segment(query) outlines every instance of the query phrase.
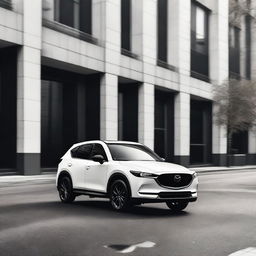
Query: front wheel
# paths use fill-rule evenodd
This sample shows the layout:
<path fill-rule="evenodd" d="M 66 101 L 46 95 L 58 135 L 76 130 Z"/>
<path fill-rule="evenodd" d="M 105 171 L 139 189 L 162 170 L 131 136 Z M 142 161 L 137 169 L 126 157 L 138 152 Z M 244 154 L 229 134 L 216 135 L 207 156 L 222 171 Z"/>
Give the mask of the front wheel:
<path fill-rule="evenodd" d="M 113 182 L 110 188 L 110 201 L 112 206 L 114 210 L 120 211 L 128 208 L 130 202 L 130 197 L 128 187 L 126 183 L 122 180 L 117 180 Z"/>
<path fill-rule="evenodd" d="M 172 202 L 167 201 L 166 203 L 167 205 L 172 211 L 177 212 L 184 210 L 187 207 L 188 203 L 189 202 L 184 202 L 180 201 Z"/>
<path fill-rule="evenodd" d="M 67 176 L 65 176 L 60 179 L 58 188 L 60 200 L 64 203 L 70 203 L 74 201 L 76 196 L 74 195 L 73 190 L 72 183 L 71 179 Z"/>

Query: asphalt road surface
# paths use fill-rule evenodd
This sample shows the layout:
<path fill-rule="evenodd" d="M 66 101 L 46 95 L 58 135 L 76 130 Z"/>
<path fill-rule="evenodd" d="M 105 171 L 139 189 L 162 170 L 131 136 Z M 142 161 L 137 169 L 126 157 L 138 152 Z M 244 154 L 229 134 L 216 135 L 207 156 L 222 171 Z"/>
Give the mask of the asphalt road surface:
<path fill-rule="evenodd" d="M 78 197 L 73 204 L 67 205 L 60 203 L 53 181 L 31 181 L 19 183 L 0 184 L 0 256 L 16 255 L 33 256 L 41 255 L 46 256 L 51 255 L 62 256 L 67 255 L 74 256 L 79 255 L 96 256 L 125 254 L 129 255 L 194 256 L 227 256 L 240 250 L 246 249 L 245 253 L 240 252 L 232 255 L 256 255 L 256 170 L 244 171 L 230 171 L 206 174 L 200 175 L 199 200 L 195 203 L 191 203 L 185 211 L 179 214 L 174 214 L 163 204 L 149 204 L 135 207 L 128 212 L 122 213 L 113 212 L 107 200 L 91 199 L 85 196 Z"/>

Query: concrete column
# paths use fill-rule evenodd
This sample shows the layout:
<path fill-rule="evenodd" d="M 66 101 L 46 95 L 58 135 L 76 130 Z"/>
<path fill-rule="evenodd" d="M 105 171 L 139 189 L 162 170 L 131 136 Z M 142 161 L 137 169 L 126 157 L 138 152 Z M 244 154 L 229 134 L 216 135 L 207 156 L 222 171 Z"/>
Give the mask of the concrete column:
<path fill-rule="evenodd" d="M 240 76 L 243 78 L 247 77 L 246 76 L 246 30 L 245 21 L 245 17 L 244 15 L 241 19 L 240 24 L 241 24 L 240 37 Z"/>
<path fill-rule="evenodd" d="M 252 19 L 251 30 L 251 79 L 254 80 L 256 79 L 256 44 L 254 43 L 256 40 L 256 27 L 254 23 L 254 19 Z M 255 17 L 256 13 L 256 1 L 251 1 L 252 8 L 251 11 L 252 16 Z"/>
<path fill-rule="evenodd" d="M 157 22 L 156 24 L 157 16 L 157 1 L 155 0 L 141 0 L 142 4 L 142 9 L 141 13 L 142 19 L 142 32 L 141 36 L 142 48 L 142 58 L 144 66 L 144 71 L 146 74 L 145 70 L 151 70 L 152 65 L 156 65 L 157 47 L 157 32 L 156 34 L 157 28 L 156 29 Z M 145 77 L 146 81 L 148 77 Z"/>
<path fill-rule="evenodd" d="M 131 0 L 132 6 L 131 10 L 131 14 L 132 18 L 131 19 L 132 24 L 131 29 L 131 51 L 136 54 L 139 55 L 143 54 L 142 53 L 142 24 L 143 16 L 142 14 L 144 10 L 143 9 L 143 1 L 133 0 Z"/>
<path fill-rule="evenodd" d="M 254 43 L 256 39 L 256 27 L 254 24 L 254 22 L 252 18 L 251 33 L 251 76 L 251 80 L 255 80 L 256 78 L 256 44 Z M 249 142 L 248 149 L 248 164 L 255 164 L 256 154 L 256 127 L 253 127 L 250 131 L 249 129 L 249 133 L 248 144 Z M 251 1 L 252 8 L 251 11 L 252 16 L 255 16 L 256 14 L 256 1 Z"/>
<path fill-rule="evenodd" d="M 210 18 L 210 38 L 209 42 L 210 64 L 210 77 L 214 86 L 217 86 L 227 81 L 229 74 L 229 66 L 228 68 L 229 58 L 228 53 L 229 45 L 228 30 L 229 26 L 228 21 L 228 12 L 229 0 L 217 0 L 215 3 L 215 9 Z M 213 117 L 212 140 L 212 144 L 213 164 L 218 165 L 226 165 L 227 141 L 227 136 L 226 127 L 221 127 L 216 124 L 214 114 L 217 110 L 215 105 L 213 103 Z"/>
<path fill-rule="evenodd" d="M 227 151 L 227 131 L 226 127 L 221 126 L 221 127 L 216 124 L 215 121 L 215 112 L 218 110 L 216 105 L 214 103 L 213 105 L 213 112 L 212 110 L 213 116 L 212 136 L 212 160 L 214 165 L 217 165 L 222 166 L 226 165 L 226 161 L 227 161 L 226 157 Z"/>
<path fill-rule="evenodd" d="M 42 8 L 43 14 L 42 12 L 43 19 L 47 19 L 53 21 L 54 21 L 54 0 L 42 0 Z"/>
<path fill-rule="evenodd" d="M 175 147 L 174 153 L 175 157 L 175 162 L 187 166 L 189 165 L 190 143 L 190 94 L 182 92 L 181 92 L 175 96 L 175 127 L 174 131 Z"/>
<path fill-rule="evenodd" d="M 41 51 L 42 9 L 42 1 L 38 0 L 27 0 L 23 2 L 23 25 L 24 29 L 23 34 L 23 45 L 18 54 L 17 95 L 17 168 L 19 172 L 25 175 L 38 174 L 40 173 L 40 152 L 41 148 L 40 141 L 41 138 L 40 133 L 41 123 L 40 125 L 41 107 Z"/>
<path fill-rule="evenodd" d="M 247 160 L 247 164 L 255 165 L 256 163 L 256 131 L 255 127 L 251 129 L 250 129 L 248 133 L 248 151 Z"/>
<path fill-rule="evenodd" d="M 168 1 L 168 59 L 168 63 L 179 68 L 182 75 L 190 76 L 190 30 L 191 26 L 190 25 L 191 21 L 190 16 L 191 18 L 191 1 L 171 0 L 173 1 Z"/>
<path fill-rule="evenodd" d="M 101 80 L 100 95 L 100 104 L 101 108 L 100 115 L 101 126 L 100 131 L 100 136 L 102 140 L 117 140 L 118 138 L 118 76 L 106 73 L 102 76 Z"/>
<path fill-rule="evenodd" d="M 118 75 L 119 73 L 120 56 L 121 46 L 121 0 L 94 0 L 93 3 L 93 36 L 96 37 L 105 48 L 105 72 L 108 73 Z"/>
<path fill-rule="evenodd" d="M 138 128 L 139 134 L 139 142 L 148 146 L 149 148 L 154 149 L 154 90 L 154 85 L 152 84 L 144 83 L 140 86 L 139 91 L 139 130 Z"/>
<path fill-rule="evenodd" d="M 155 70 L 157 51 L 156 39 L 157 35 L 156 33 L 157 5 L 157 0 L 145 0 L 137 1 L 133 0 L 134 5 L 133 9 L 134 11 L 135 21 L 133 21 L 133 48 L 136 53 L 140 53 L 143 63 L 144 76 L 143 81 L 145 82 L 141 84 L 139 88 L 139 123 L 138 132 L 139 142 L 144 144 L 148 146 L 149 148 L 154 149 L 154 124 L 155 80 Z M 134 8 L 138 8 L 135 11 Z"/>

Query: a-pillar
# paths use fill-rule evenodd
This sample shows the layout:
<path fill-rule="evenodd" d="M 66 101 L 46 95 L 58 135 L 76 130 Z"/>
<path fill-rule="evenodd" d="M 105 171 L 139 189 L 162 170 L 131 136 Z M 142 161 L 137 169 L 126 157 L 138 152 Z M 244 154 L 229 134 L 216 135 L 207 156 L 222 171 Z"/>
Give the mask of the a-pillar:
<path fill-rule="evenodd" d="M 17 169 L 20 174 L 29 175 L 40 174 L 40 151 L 41 147 L 40 142 L 40 137 L 41 95 L 41 51 L 42 9 L 42 1 L 38 0 L 27 0 L 23 2 L 23 45 L 19 50 L 18 56 L 17 93 Z"/>

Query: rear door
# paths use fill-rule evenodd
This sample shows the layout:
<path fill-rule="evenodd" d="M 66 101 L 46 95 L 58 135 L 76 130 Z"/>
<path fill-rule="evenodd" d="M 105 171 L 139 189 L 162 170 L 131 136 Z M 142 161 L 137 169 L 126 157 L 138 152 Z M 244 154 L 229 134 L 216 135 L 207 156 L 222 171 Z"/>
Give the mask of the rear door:
<path fill-rule="evenodd" d="M 104 158 L 105 162 L 102 164 L 92 161 L 88 161 L 88 165 L 86 166 L 85 179 L 85 186 L 87 190 L 101 192 L 106 192 L 107 182 L 107 175 L 109 167 L 109 165 L 106 153 L 102 145 L 98 143 L 95 143 L 92 150 L 91 155 L 92 158 L 95 155 L 102 155 Z"/>
<path fill-rule="evenodd" d="M 90 157 L 92 152 L 93 146 L 93 144 L 86 144 L 79 146 L 71 150 L 72 159 L 72 163 L 68 163 L 72 166 L 69 167 L 72 168 L 72 173 L 73 187 L 79 189 L 86 189 L 85 186 L 85 178 L 86 168 L 89 164 L 91 162 Z"/>

